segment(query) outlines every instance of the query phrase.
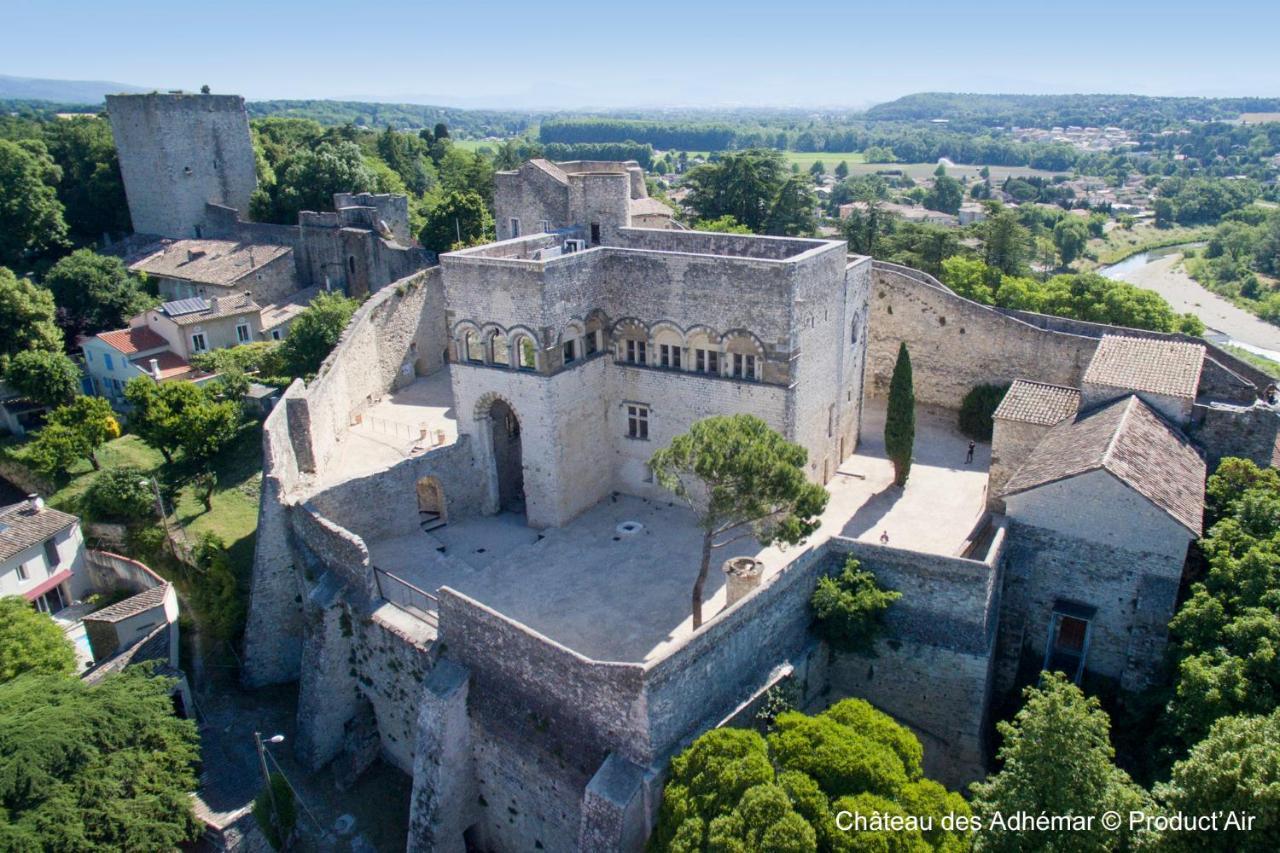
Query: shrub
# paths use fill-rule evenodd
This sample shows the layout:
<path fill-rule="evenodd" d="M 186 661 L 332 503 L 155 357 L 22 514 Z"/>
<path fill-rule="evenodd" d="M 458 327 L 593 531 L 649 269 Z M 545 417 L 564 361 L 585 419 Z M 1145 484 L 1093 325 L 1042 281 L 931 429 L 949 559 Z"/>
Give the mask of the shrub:
<path fill-rule="evenodd" d="M 292 790 L 283 775 L 274 771 L 270 776 L 270 790 L 265 785 L 255 798 L 253 805 L 253 815 L 256 822 L 273 849 L 280 850 L 285 846 L 285 842 L 292 834 L 296 824 L 297 816 L 296 806 Z M 276 820 L 272 821 L 273 797 L 275 806 Z"/>
<path fill-rule="evenodd" d="M 822 576 L 810 601 L 814 612 L 816 632 L 836 650 L 869 653 L 880 630 L 883 613 L 902 593 L 880 588 L 871 572 L 861 570 L 859 561 L 852 557 L 848 557 L 839 576 Z"/>
<path fill-rule="evenodd" d="M 155 512 L 155 499 L 153 489 L 142 470 L 132 466 L 122 466 L 101 472 L 93 481 L 85 492 L 84 504 L 90 515 L 98 520 L 125 522 L 137 521 L 153 516 Z"/>
<path fill-rule="evenodd" d="M 988 442 L 992 439 L 993 425 L 993 414 L 1010 386 L 1006 384 L 984 384 L 973 387 L 963 398 L 959 413 L 959 429 L 963 434 L 976 441 Z"/>

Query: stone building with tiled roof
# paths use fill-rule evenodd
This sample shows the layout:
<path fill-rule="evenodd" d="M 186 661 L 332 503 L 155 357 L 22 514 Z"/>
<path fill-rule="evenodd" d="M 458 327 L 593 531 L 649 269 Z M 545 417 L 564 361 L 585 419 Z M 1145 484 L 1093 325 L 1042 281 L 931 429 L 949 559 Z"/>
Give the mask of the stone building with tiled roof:
<path fill-rule="evenodd" d="M 1085 372 L 1082 385 L 1083 406 L 1091 407 L 1130 393 L 1137 393 L 1149 404 L 1178 424 L 1187 424 L 1197 395 L 1205 359 L 1205 346 L 1188 342 L 1116 335 L 1106 335 L 1101 339 Z"/>
<path fill-rule="evenodd" d="M 249 293 L 256 300 L 269 303 L 282 300 L 301 288 L 292 249 L 287 246 L 226 240 L 187 239 L 161 242 L 157 250 L 130 264 L 128 269 L 155 279 L 161 298 L 167 300 L 178 300 L 196 297 L 219 298 Z"/>
<path fill-rule="evenodd" d="M 1035 448 L 1044 437 L 1049 428 L 1076 414 L 1080 406 L 1081 393 L 1078 389 L 1019 379 L 1012 383 L 993 415 L 992 454 L 989 472 L 988 505 L 993 511 L 1004 512 L 1004 505 L 1001 494 L 1005 483 L 1017 467 Z"/>
<path fill-rule="evenodd" d="M 620 227 L 678 228 L 672 209 L 648 195 L 642 168 L 635 161 L 579 161 L 555 162 L 536 157 L 516 169 L 495 173 L 495 214 L 498 240 L 573 227 L 580 229 L 593 245 L 599 244 L 609 229 Z"/>

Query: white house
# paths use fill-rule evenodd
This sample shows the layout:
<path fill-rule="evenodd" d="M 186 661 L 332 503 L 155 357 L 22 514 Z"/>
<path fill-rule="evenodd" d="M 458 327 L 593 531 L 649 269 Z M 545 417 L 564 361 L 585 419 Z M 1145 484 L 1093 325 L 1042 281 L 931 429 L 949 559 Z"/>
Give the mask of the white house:
<path fill-rule="evenodd" d="M 84 568 L 83 539 L 77 517 L 45 506 L 41 498 L 33 496 L 25 501 L 0 508 L 0 595 L 21 595 L 43 612 L 56 613 L 88 592 L 89 584 Z"/>
<path fill-rule="evenodd" d="M 124 385 L 132 378 L 146 375 L 159 382 L 174 379 L 193 379 L 202 375 L 187 360 L 171 349 L 168 341 L 155 331 L 143 324 L 125 329 L 100 333 L 81 340 L 85 371 L 89 377 L 95 394 L 108 398 L 114 405 L 122 402 Z"/>

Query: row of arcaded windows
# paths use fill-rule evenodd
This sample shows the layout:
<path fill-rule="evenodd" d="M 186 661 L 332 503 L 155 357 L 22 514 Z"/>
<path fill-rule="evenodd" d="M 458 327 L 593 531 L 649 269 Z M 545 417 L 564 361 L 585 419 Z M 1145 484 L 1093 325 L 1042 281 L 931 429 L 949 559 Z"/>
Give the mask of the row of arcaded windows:
<path fill-rule="evenodd" d="M 671 370 L 729 377 L 749 381 L 763 380 L 764 354 L 759 343 L 754 337 L 741 333 L 731 333 L 720 340 L 700 330 L 685 336 L 668 327 L 662 327 L 651 334 L 643 325 L 624 321 L 614 328 L 611 346 L 617 362 Z M 541 369 L 543 357 L 531 332 L 521 331 L 509 333 L 496 329 L 485 332 L 473 328 L 464 330 L 458 340 L 458 356 L 461 361 L 535 371 Z M 565 329 L 559 344 L 559 354 L 562 365 L 567 366 L 595 355 L 605 349 L 605 332 L 599 328 L 585 329 L 575 322 Z"/>

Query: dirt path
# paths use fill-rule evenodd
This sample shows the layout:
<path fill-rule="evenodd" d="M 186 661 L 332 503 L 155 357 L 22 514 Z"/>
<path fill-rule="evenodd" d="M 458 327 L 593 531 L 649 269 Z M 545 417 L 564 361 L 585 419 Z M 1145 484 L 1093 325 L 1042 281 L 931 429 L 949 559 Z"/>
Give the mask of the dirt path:
<path fill-rule="evenodd" d="M 1143 288 L 1153 290 L 1165 298 L 1178 313 L 1189 312 L 1196 314 L 1210 329 L 1221 332 L 1229 337 L 1258 347 L 1280 351 L 1280 328 L 1260 319 L 1207 290 L 1184 272 L 1181 267 L 1182 255 L 1175 254 L 1156 259 L 1121 276 L 1122 280 Z"/>

